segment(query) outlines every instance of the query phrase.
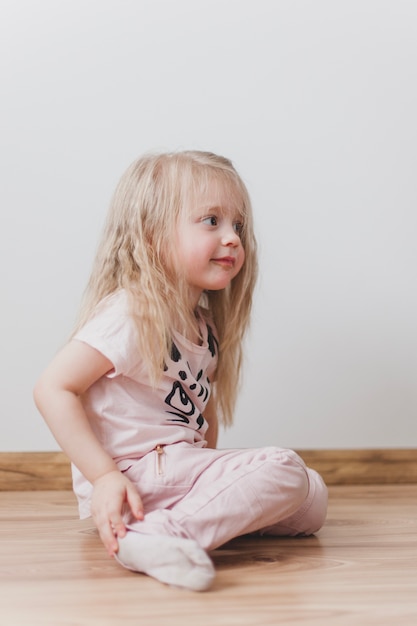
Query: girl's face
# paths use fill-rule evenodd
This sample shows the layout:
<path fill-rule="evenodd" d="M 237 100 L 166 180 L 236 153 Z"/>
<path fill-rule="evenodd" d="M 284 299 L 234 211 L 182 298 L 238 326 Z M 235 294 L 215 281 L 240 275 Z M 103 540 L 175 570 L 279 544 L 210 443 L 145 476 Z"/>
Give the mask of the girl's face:
<path fill-rule="evenodd" d="M 214 185 L 212 194 L 197 195 L 191 207 L 186 207 L 178 221 L 176 232 L 175 251 L 177 270 L 183 275 L 191 290 L 194 306 L 196 306 L 203 290 L 223 290 L 240 271 L 246 258 L 240 235 L 243 225 L 241 216 L 225 191 Z"/>

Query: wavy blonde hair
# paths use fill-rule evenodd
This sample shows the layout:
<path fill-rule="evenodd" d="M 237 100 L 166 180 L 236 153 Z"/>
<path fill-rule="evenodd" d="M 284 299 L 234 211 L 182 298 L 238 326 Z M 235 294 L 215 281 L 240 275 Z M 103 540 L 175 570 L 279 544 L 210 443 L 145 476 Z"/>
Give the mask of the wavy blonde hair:
<path fill-rule="evenodd" d="M 219 359 L 213 389 L 213 396 L 220 420 L 225 426 L 232 423 L 242 363 L 242 341 L 248 326 L 257 271 L 256 242 L 254 234 L 251 203 L 246 187 L 229 160 L 209 152 L 186 151 L 182 152 L 145 155 L 132 163 L 120 180 L 113 197 L 84 297 L 77 326 L 77 330 L 93 315 L 97 306 L 103 299 L 122 288 L 128 293 L 129 309 L 137 329 L 138 348 L 148 368 L 152 382 L 156 384 L 162 373 L 164 363 L 171 352 L 173 331 L 185 334 L 196 331 L 196 318 L 191 306 L 187 283 L 175 268 L 174 234 L 180 216 L 192 207 L 192 202 L 210 192 L 211 200 L 217 189 L 242 216 L 241 240 L 245 253 L 245 262 L 240 272 L 224 290 L 206 292 L 200 302 L 215 325 L 219 342 Z"/>

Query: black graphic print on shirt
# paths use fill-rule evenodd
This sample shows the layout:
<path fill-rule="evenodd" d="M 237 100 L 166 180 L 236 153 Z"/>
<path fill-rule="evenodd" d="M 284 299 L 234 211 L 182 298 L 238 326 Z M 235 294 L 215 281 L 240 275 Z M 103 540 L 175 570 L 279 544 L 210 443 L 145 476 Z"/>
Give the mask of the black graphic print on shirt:
<path fill-rule="evenodd" d="M 165 397 L 165 403 L 171 408 L 165 412 L 175 417 L 169 418 L 169 421 L 181 423 L 185 425 L 191 424 L 195 421 L 197 431 L 204 425 L 204 418 L 195 405 L 195 404 L 187 391 L 191 391 L 206 404 L 208 398 L 210 382 L 208 378 L 203 382 L 202 380 L 204 373 L 202 369 L 195 375 L 191 370 L 190 364 L 186 362 L 188 373 L 184 368 L 184 362 L 181 363 L 182 356 L 177 346 L 173 342 L 171 352 L 171 358 L 172 362 L 180 364 L 183 368 L 178 371 L 178 376 L 179 380 L 175 380 L 172 386 L 170 393 Z M 208 348 L 213 359 L 217 353 L 218 343 L 214 335 L 211 328 L 207 324 L 208 336 Z M 165 365 L 165 371 L 169 368 Z"/>
<path fill-rule="evenodd" d="M 213 357 L 215 356 L 218 351 L 218 343 L 217 339 L 214 334 L 211 327 L 207 325 L 208 334 L 208 338 L 207 340 L 209 349 Z"/>

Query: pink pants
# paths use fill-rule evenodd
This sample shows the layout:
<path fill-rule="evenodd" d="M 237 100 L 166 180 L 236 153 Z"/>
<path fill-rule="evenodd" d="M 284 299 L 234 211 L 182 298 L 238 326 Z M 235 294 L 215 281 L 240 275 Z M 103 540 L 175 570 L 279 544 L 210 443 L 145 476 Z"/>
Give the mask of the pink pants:
<path fill-rule="evenodd" d="M 293 451 L 273 447 L 254 449 L 217 450 L 195 447 L 185 443 L 178 443 L 150 453 L 134 463 L 124 472 L 136 485 L 143 501 L 145 512 L 144 521 L 136 521 L 126 512 L 125 519 L 129 529 L 145 534 L 168 535 L 193 539 L 209 552 L 235 537 L 245 534 L 257 532 L 270 535 L 286 535 L 311 534 L 317 531 L 324 523 L 327 507 L 327 490 L 322 479 L 314 470 L 307 468 L 301 458 Z"/>

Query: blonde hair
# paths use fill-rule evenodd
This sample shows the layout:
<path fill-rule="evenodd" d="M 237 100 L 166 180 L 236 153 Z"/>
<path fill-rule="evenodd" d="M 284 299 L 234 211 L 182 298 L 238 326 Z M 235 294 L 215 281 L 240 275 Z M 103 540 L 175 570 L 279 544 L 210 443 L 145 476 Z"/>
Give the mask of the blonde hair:
<path fill-rule="evenodd" d="M 98 304 L 107 296 L 122 288 L 127 292 L 130 312 L 137 328 L 138 348 L 147 365 L 152 382 L 156 384 L 162 373 L 163 365 L 171 352 L 173 331 L 184 332 L 195 329 L 196 317 L 190 307 L 186 281 L 173 270 L 174 246 L 174 234 L 179 217 L 190 207 L 192 200 L 216 189 L 223 192 L 242 216 L 241 240 L 245 253 L 245 263 L 238 274 L 224 290 L 205 292 L 203 306 L 207 309 L 216 329 L 219 342 L 219 359 L 213 389 L 213 395 L 220 421 L 225 425 L 231 425 L 241 371 L 242 359 L 242 341 L 248 326 L 257 271 L 256 244 L 253 227 L 251 203 L 246 187 L 229 160 L 209 152 L 186 151 L 182 152 L 145 155 L 130 166 L 122 177 L 115 191 L 84 297 L 77 328 L 81 327 L 93 314 Z"/>

